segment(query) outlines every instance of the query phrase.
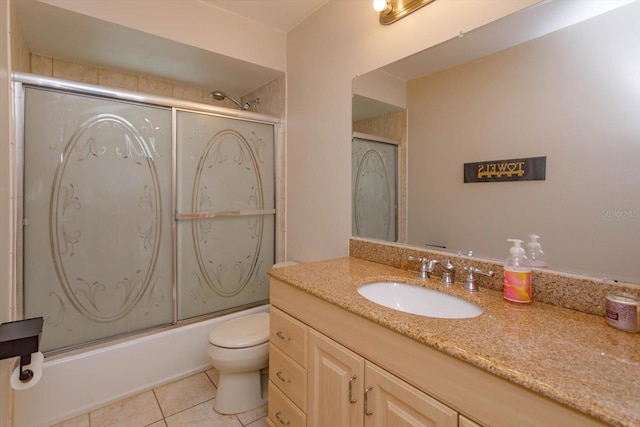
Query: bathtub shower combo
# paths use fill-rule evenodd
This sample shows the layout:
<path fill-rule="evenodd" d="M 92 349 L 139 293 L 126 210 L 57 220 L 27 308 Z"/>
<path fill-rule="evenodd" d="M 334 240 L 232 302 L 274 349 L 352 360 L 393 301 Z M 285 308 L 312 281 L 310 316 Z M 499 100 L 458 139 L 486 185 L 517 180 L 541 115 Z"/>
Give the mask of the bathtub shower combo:
<path fill-rule="evenodd" d="M 160 97 L 144 96 L 23 74 L 15 75 L 16 111 L 24 112 L 18 123 L 18 187 L 22 189 L 21 213 L 23 228 L 18 232 L 23 251 L 18 273 L 24 318 L 43 316 L 45 320 L 40 349 L 50 355 L 121 337 L 213 317 L 266 304 L 268 297 L 267 271 L 274 263 L 275 208 L 274 157 L 277 119 L 265 115 L 225 109 Z M 201 348 L 193 350 L 204 352 L 207 341 L 205 332 Z"/>

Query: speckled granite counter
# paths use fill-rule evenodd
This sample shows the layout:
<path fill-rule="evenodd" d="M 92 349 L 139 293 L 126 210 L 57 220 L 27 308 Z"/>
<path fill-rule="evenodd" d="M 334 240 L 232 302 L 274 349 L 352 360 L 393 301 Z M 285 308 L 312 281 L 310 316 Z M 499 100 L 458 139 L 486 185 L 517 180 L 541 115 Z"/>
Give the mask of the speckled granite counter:
<path fill-rule="evenodd" d="M 463 290 L 460 282 L 447 289 L 436 280 L 422 281 L 412 272 L 355 258 L 336 259 L 273 269 L 269 273 L 272 277 L 286 282 L 306 292 L 411 338 L 603 421 L 618 426 L 640 426 L 640 334 L 627 333 L 608 326 L 602 317 L 538 302 L 522 306 L 504 301 L 501 292 L 485 289 L 477 293 L 469 293 Z M 398 281 L 440 290 L 472 302 L 484 308 L 482 316 L 470 319 L 438 319 L 403 313 L 380 306 L 365 299 L 356 292 L 359 285 L 382 280 Z"/>

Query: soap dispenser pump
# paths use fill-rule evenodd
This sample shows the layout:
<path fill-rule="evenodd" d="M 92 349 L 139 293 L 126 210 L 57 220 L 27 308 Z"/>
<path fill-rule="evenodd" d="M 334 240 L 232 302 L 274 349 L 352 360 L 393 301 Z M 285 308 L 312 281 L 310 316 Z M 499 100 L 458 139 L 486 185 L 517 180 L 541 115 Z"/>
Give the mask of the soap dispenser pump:
<path fill-rule="evenodd" d="M 541 237 L 535 234 L 534 234 L 529 235 L 530 240 L 527 245 L 526 255 L 530 262 L 532 267 L 543 268 L 547 268 L 547 259 L 541 247 L 541 245 L 537 240 Z"/>
<path fill-rule="evenodd" d="M 514 244 L 510 249 L 510 256 L 505 260 L 504 267 L 503 294 L 505 300 L 517 303 L 532 303 L 531 273 L 531 266 L 529 261 L 525 255 L 525 250 L 521 246 L 523 240 L 515 239 L 506 239 Z"/>

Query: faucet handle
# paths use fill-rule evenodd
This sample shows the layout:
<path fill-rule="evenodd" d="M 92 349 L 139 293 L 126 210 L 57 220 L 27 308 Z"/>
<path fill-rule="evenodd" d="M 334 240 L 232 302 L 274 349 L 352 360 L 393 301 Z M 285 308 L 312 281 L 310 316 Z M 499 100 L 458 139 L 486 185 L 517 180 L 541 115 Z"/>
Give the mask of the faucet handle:
<path fill-rule="evenodd" d="M 428 258 L 424 257 L 417 257 L 409 256 L 408 259 L 410 261 L 417 261 L 421 263 L 420 267 L 420 271 L 418 275 L 419 278 L 424 279 L 428 279 L 429 277 L 429 269 L 428 265 L 429 261 Z"/>
<path fill-rule="evenodd" d="M 453 273 L 454 275 L 456 269 L 449 259 L 447 259 L 447 261 L 443 264 L 441 264 L 443 268 L 443 274 L 441 279 L 441 283 L 447 285 L 452 285 L 453 283 Z"/>
<path fill-rule="evenodd" d="M 479 287 L 476 283 L 476 279 L 474 274 L 481 274 L 490 277 L 494 277 L 494 271 L 483 271 L 474 267 L 470 266 L 468 267 L 464 267 L 465 271 L 467 271 L 467 276 L 465 280 L 464 289 L 468 291 L 473 292 L 479 291 Z"/>
<path fill-rule="evenodd" d="M 440 283 L 446 285 L 453 285 L 453 275 L 455 272 L 455 267 L 448 258 L 446 262 L 442 263 L 435 259 L 428 262 L 427 272 L 430 273 L 434 272 L 436 265 L 440 265 L 443 269 L 443 273 L 441 278 Z"/>

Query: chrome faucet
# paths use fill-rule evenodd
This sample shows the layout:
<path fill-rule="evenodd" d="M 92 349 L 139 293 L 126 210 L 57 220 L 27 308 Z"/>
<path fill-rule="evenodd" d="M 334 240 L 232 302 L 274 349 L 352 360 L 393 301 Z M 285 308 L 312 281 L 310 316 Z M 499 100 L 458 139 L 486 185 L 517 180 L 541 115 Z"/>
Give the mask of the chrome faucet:
<path fill-rule="evenodd" d="M 494 271 L 483 271 L 474 267 L 470 266 L 468 267 L 464 267 L 465 271 L 467 271 L 467 274 L 464 285 L 464 289 L 471 292 L 475 292 L 479 291 L 479 287 L 476 283 L 476 279 L 474 274 L 481 274 L 490 277 L 494 276 Z"/>
<path fill-rule="evenodd" d="M 429 260 L 426 258 L 409 256 L 408 259 L 410 261 L 417 261 L 421 263 L 419 272 L 418 277 L 425 280 L 429 278 L 429 274 L 428 267 Z"/>
<path fill-rule="evenodd" d="M 443 273 L 440 282 L 445 285 L 453 285 L 453 275 L 455 272 L 455 267 L 449 259 L 445 263 L 441 263 L 436 259 L 429 261 L 427 268 L 427 273 L 433 273 L 435 269 L 436 265 L 440 265 L 443 269 Z"/>

